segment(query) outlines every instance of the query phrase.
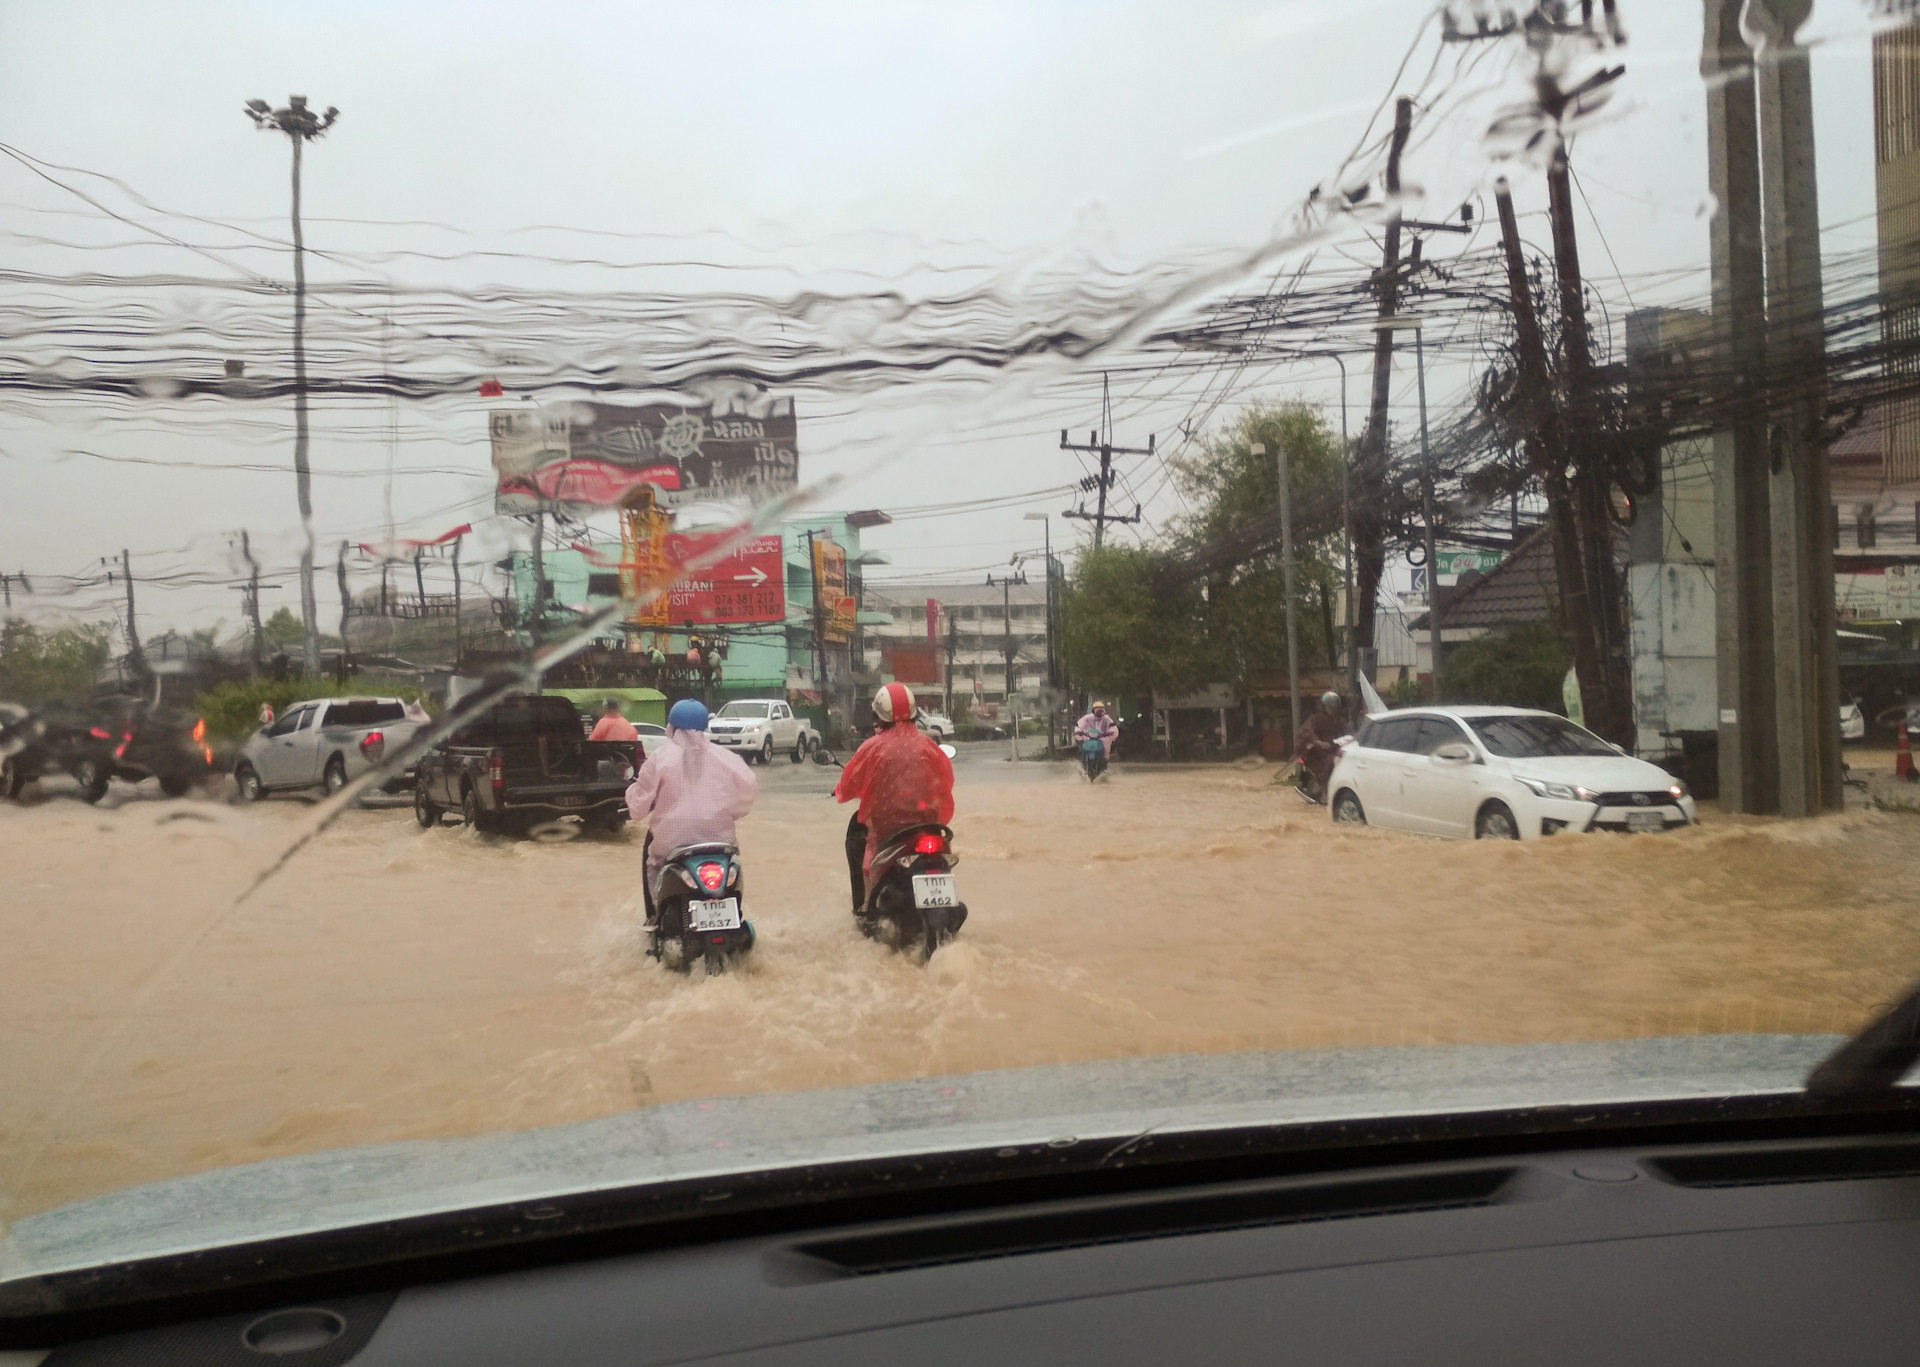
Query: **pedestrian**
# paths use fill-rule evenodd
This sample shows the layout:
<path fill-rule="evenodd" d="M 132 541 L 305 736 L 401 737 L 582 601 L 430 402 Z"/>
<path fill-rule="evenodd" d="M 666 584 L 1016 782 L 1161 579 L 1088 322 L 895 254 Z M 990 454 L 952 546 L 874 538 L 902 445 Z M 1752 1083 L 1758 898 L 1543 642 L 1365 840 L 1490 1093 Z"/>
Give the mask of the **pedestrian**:
<path fill-rule="evenodd" d="M 596 723 L 589 737 L 590 741 L 621 741 L 630 742 L 638 739 L 637 729 L 624 716 L 621 701 L 617 698 L 609 697 L 603 703 L 602 714 Z"/>

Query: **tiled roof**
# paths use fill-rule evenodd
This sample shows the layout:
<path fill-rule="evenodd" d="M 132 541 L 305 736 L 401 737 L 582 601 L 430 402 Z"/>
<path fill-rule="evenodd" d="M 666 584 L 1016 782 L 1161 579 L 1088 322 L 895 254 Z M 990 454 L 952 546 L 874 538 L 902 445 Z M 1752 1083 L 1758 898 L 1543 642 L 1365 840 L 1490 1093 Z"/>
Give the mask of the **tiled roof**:
<path fill-rule="evenodd" d="M 1481 628 L 1553 618 L 1556 612 L 1557 583 L 1551 538 L 1544 526 L 1531 534 L 1496 568 L 1464 587 L 1440 590 L 1442 625 L 1446 630 Z M 1427 630 L 1428 616 L 1422 612 L 1408 627 L 1415 633 Z"/>

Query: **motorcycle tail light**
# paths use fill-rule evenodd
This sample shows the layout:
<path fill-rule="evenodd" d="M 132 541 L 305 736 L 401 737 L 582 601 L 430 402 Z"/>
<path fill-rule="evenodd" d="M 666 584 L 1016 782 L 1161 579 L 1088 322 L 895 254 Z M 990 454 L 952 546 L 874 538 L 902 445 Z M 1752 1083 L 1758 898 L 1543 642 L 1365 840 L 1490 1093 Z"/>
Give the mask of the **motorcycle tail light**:
<path fill-rule="evenodd" d="M 916 841 L 914 848 L 915 853 L 925 855 L 942 853 L 947 849 L 946 841 L 938 833 L 927 832 L 920 835 Z"/>
<path fill-rule="evenodd" d="M 702 863 L 696 871 L 700 883 L 708 892 L 716 892 L 721 889 L 725 876 L 725 868 L 720 863 Z"/>

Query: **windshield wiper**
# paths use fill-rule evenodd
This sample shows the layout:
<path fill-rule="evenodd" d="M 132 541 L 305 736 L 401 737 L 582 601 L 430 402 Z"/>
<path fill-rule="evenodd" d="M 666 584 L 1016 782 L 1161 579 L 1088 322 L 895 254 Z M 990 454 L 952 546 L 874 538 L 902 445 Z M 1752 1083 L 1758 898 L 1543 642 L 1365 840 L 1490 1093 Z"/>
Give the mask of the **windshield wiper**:
<path fill-rule="evenodd" d="M 1809 1096 L 1821 1100 L 1859 1100 L 1893 1090 L 1920 1058 L 1920 984 L 1916 984 L 1895 1004 L 1819 1063 L 1809 1074 L 1804 1085 Z"/>

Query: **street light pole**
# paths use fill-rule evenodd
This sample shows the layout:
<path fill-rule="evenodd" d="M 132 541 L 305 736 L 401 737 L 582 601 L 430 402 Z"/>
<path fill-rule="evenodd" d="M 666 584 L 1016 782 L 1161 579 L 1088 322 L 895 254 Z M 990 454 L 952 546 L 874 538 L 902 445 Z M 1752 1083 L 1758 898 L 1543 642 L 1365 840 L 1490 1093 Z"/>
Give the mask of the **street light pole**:
<path fill-rule="evenodd" d="M 1432 701 L 1440 702 L 1442 634 L 1441 630 L 1439 570 L 1436 550 L 1433 475 L 1429 442 L 1427 403 L 1424 376 L 1423 328 L 1415 326 L 1417 387 L 1419 403 L 1422 468 L 1422 490 L 1429 605 L 1429 629 L 1432 678 Z"/>
<path fill-rule="evenodd" d="M 1053 568 L 1050 541 L 1050 516 L 1045 513 L 1026 513 L 1022 520 L 1039 520 L 1043 522 L 1043 540 L 1045 563 L 1046 664 L 1047 670 L 1048 756 L 1053 756 L 1056 741 L 1056 725 L 1057 701 L 1052 695 L 1058 688 L 1056 661 Z"/>
<path fill-rule="evenodd" d="M 309 675 L 318 674 L 320 650 L 314 576 L 315 544 L 311 504 L 306 369 L 304 342 L 305 302 L 304 246 L 301 216 L 301 172 L 303 144 L 324 134 L 338 118 L 338 108 L 330 107 L 320 116 L 309 109 L 306 96 L 290 96 L 288 107 L 275 111 L 262 99 L 249 100 L 245 108 L 259 129 L 284 132 L 292 142 L 291 221 L 294 252 L 294 320 L 293 343 L 295 418 L 296 425 L 294 458 L 298 504 L 305 536 L 301 564 L 301 599 L 305 638 L 305 669 Z"/>

